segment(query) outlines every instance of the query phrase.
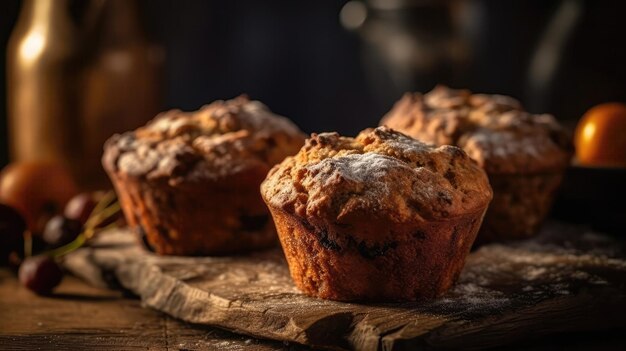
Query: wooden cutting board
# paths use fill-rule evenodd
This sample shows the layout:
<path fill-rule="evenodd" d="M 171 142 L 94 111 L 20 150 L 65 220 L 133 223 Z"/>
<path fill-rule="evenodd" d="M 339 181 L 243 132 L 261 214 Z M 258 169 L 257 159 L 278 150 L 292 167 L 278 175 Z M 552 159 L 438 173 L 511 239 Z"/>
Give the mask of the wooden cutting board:
<path fill-rule="evenodd" d="M 73 273 L 96 285 L 127 289 L 139 296 L 145 305 L 191 323 L 210 325 L 253 336 L 308 345 L 318 348 L 372 350 L 399 350 L 419 347 L 476 348 L 499 346 L 550 334 L 626 328 L 626 245 L 623 241 L 567 224 L 553 222 L 545 225 L 538 237 L 523 242 L 486 245 L 471 253 L 458 283 L 447 295 L 429 302 L 394 304 L 351 304 L 310 298 L 298 292 L 290 278 L 287 266 L 279 249 L 244 256 L 222 257 L 161 257 L 146 251 L 130 231 L 113 231 L 101 234 L 92 247 L 81 249 L 67 257 L 64 264 Z"/>

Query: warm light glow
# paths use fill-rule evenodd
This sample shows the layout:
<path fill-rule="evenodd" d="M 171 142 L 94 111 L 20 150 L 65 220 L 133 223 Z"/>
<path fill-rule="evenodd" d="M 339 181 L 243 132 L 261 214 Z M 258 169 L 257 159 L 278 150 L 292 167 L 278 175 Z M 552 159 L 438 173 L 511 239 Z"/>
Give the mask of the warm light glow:
<path fill-rule="evenodd" d="M 128 71 L 132 69 L 133 59 L 130 53 L 119 50 L 108 54 L 102 59 L 105 60 L 107 66 L 111 69 L 117 72 L 123 73 Z"/>
<path fill-rule="evenodd" d="M 340 21 L 344 27 L 351 30 L 355 30 L 362 26 L 365 21 L 367 17 L 367 8 L 362 2 L 358 1 L 350 1 L 344 5 L 340 12 Z"/>
<path fill-rule="evenodd" d="M 42 33 L 38 31 L 36 31 L 29 34 L 22 43 L 20 49 L 21 57 L 27 62 L 32 61 L 36 58 L 42 53 L 45 43 L 45 39 Z"/>
<path fill-rule="evenodd" d="M 587 123 L 583 128 L 582 132 L 583 140 L 588 142 L 588 141 L 592 140 L 596 131 L 596 124 L 592 122 L 591 123 Z"/>

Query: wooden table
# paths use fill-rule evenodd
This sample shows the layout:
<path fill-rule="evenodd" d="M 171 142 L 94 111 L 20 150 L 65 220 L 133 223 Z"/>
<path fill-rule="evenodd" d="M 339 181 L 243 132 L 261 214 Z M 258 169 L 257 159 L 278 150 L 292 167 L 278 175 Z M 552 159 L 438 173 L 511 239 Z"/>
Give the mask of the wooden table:
<path fill-rule="evenodd" d="M 21 287 L 12 272 L 3 267 L 0 271 L 0 350 L 233 350 L 307 350 L 299 345 L 290 345 L 236 335 L 219 329 L 195 326 L 180 322 L 158 312 L 141 307 L 139 300 L 114 291 L 93 288 L 72 277 L 66 277 L 53 297 L 39 297 Z M 525 349 L 548 350 L 556 347 L 572 350 L 626 350 L 626 339 L 617 330 L 597 333 L 574 335 L 563 335 L 529 341 L 507 349 Z"/>
<path fill-rule="evenodd" d="M 285 344 L 241 336 L 215 328 L 195 326 L 177 321 L 161 313 L 141 307 L 139 300 L 126 296 L 119 292 L 94 288 L 73 277 L 66 277 L 54 297 L 39 297 L 21 287 L 12 272 L 3 267 L 0 271 L 0 350 L 233 350 L 308 350 L 302 346 Z M 534 340 L 513 346 L 506 350 L 549 350 L 556 347 L 571 350 L 626 350 L 626 339 L 621 331 L 606 331 L 596 333 L 560 335 Z"/>
<path fill-rule="evenodd" d="M 94 288 L 73 277 L 66 277 L 56 291 L 55 295 L 50 297 L 40 297 L 21 287 L 14 274 L 3 267 L 0 271 L 0 350 L 180 350 L 305 350 L 306 348 L 296 345 L 286 345 L 276 342 L 254 339 L 214 328 L 193 326 L 173 319 L 161 313 L 142 307 L 138 299 L 125 296 L 120 292 Z"/>
<path fill-rule="evenodd" d="M 14 273 L 3 267 L 0 271 L 0 350 L 138 350 L 308 350 L 303 346 L 259 339 L 239 335 L 212 327 L 185 323 L 142 305 L 139 299 L 120 290 L 94 288 L 71 276 L 66 276 L 52 297 L 39 297 L 19 285 Z M 626 278 L 620 268 L 610 280 L 619 285 L 587 285 L 556 301 L 577 301 L 578 297 L 590 298 L 596 303 L 564 313 L 559 312 L 569 304 L 555 304 L 560 308 L 540 318 L 532 318 L 533 332 L 507 343 L 499 343 L 505 350 L 550 350 L 555 348 L 573 350 L 626 350 L 626 323 L 601 323 L 605 321 L 624 321 L 623 299 L 608 309 L 602 302 L 622 295 L 626 288 Z M 484 248 L 474 253 L 466 267 L 467 275 L 480 268 L 481 257 L 488 257 L 491 263 L 502 263 L 504 252 L 513 255 L 520 250 L 532 248 L 541 249 L 540 243 L 551 237 L 540 234 L 535 241 L 507 246 Z M 607 252 L 623 244 L 615 239 L 567 231 L 568 235 L 560 245 L 571 249 L 577 245 L 593 244 L 582 252 L 590 253 Z M 124 250 L 124 246 L 105 245 L 86 248 L 81 252 L 91 255 L 93 250 L 102 253 L 91 258 L 107 258 L 107 250 Z M 477 332 L 457 347 L 483 344 L 485 334 Z M 176 261 L 181 268 L 185 260 L 203 260 L 190 258 L 146 258 L 152 264 Z M 584 259 L 598 269 L 604 260 L 601 254 L 595 261 L 592 256 L 566 256 L 570 260 Z M 492 339 L 494 331 L 505 334 L 516 333 L 504 320 L 502 328 L 490 329 Z M 533 277 L 549 268 L 536 266 L 532 271 Z M 241 317 L 235 321 L 241 325 L 249 325 L 250 320 Z M 186 279 L 183 284 L 198 284 L 198 279 Z M 607 295 L 604 286 L 611 287 L 616 295 Z M 481 324 L 465 323 L 464 328 L 474 328 Z M 78 260 L 80 267 L 87 267 L 85 260 Z M 419 349 L 426 349 L 434 345 L 424 343 Z M 117 237 L 109 235 L 100 239 L 112 240 Z M 494 315 L 495 320 L 502 321 L 502 315 Z M 462 278 L 458 284 L 462 288 L 466 283 Z M 544 254 L 543 259 L 559 258 Z M 337 329 L 325 322 L 324 328 Z M 209 267 L 219 270 L 214 261 Z M 221 285 L 216 287 L 214 293 L 219 294 Z M 549 274 L 550 281 L 559 277 Z M 129 255 L 140 260 L 140 254 Z M 176 270 L 163 270 L 169 275 Z M 77 251 L 75 258 L 83 257 Z M 575 237 L 586 239 L 578 242 Z M 133 237 L 123 236 L 126 240 Z"/>

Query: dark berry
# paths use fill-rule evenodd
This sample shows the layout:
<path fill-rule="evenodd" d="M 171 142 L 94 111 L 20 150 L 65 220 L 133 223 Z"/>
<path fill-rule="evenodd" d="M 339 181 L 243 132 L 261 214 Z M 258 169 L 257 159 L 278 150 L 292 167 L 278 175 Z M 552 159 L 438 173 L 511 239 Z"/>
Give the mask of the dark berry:
<path fill-rule="evenodd" d="M 26 223 L 24 219 L 16 209 L 4 204 L 0 204 L 0 264 L 4 265 L 8 262 L 9 256 L 13 253 L 20 255 L 23 251 L 24 245 L 24 237 L 23 235 L 26 228 Z"/>
<path fill-rule="evenodd" d="M 33 235 L 31 238 L 31 249 L 32 255 L 36 255 L 36 254 L 40 253 L 50 247 L 50 245 L 46 243 L 42 237 L 42 235 Z"/>
<path fill-rule="evenodd" d="M 67 203 L 64 212 L 65 217 L 71 219 L 79 221 L 84 225 L 93 211 L 97 204 L 94 197 L 91 193 L 82 193 L 75 196 Z"/>
<path fill-rule="evenodd" d="M 50 247 L 55 248 L 68 244 L 76 238 L 81 232 L 83 227 L 81 221 L 66 218 L 59 215 L 50 219 L 46 225 L 43 234 L 43 239 Z"/>
<path fill-rule="evenodd" d="M 21 265 L 18 273 L 19 281 L 27 288 L 40 295 L 45 295 L 50 294 L 53 289 L 61 282 L 63 276 L 63 272 L 57 263 L 50 256 L 33 256 L 24 260 Z"/>

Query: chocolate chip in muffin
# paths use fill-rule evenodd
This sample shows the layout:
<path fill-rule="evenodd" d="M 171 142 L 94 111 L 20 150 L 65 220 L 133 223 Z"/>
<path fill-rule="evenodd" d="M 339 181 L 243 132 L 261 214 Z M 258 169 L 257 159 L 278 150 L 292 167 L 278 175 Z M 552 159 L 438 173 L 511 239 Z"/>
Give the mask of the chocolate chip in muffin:
<path fill-rule="evenodd" d="M 327 249 L 333 251 L 341 251 L 341 246 L 335 241 L 329 238 L 329 236 L 327 232 L 323 230 L 320 230 L 319 241 L 322 246 Z"/>
<path fill-rule="evenodd" d="M 365 241 L 360 241 L 357 247 L 360 254 L 364 257 L 368 259 L 374 259 L 380 256 L 384 256 L 388 250 L 393 249 L 397 247 L 398 243 L 393 241 L 391 242 L 387 242 L 381 245 L 375 244 L 368 246 Z"/>

